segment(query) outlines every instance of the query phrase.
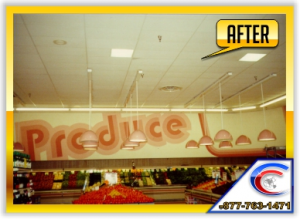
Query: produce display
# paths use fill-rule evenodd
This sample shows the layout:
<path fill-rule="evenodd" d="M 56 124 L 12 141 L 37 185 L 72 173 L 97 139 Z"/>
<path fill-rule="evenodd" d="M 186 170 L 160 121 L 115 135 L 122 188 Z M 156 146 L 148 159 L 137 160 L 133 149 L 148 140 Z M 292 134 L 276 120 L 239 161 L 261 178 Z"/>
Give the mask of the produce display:
<path fill-rule="evenodd" d="M 30 179 L 34 182 L 33 185 L 33 189 L 36 190 L 51 190 L 53 186 L 54 176 L 55 175 L 51 172 L 47 173 L 42 172 L 38 172 L 30 175 Z"/>
<path fill-rule="evenodd" d="M 213 193 L 222 195 L 226 193 L 225 192 L 236 182 L 227 182 L 229 183 L 225 183 L 221 184 L 214 188 L 212 190 Z"/>
<path fill-rule="evenodd" d="M 58 189 L 58 190 L 62 188 L 62 183 L 60 182 L 54 182 L 52 188 L 53 190 Z"/>
<path fill-rule="evenodd" d="M 36 190 L 49 190 L 72 189 L 83 188 L 84 183 L 85 181 L 86 173 L 77 171 L 72 172 L 68 171 L 67 171 L 63 173 L 59 172 L 58 173 L 48 172 L 47 173 L 43 172 L 31 173 L 30 178 L 34 183 L 33 184 L 33 189 Z"/>
<path fill-rule="evenodd" d="M 164 174 L 159 168 L 158 170 L 154 169 L 154 171 L 151 171 L 151 175 L 152 174 L 156 184 L 158 185 L 159 184 L 167 184 L 166 181 L 166 174 Z"/>
<path fill-rule="evenodd" d="M 203 183 L 198 184 L 197 186 L 193 187 L 193 189 L 198 189 L 211 192 L 212 190 L 212 189 L 216 188 L 215 182 L 214 178 L 213 180 L 210 180 Z M 221 186 L 227 183 L 226 181 L 219 181 L 218 186 Z"/>
<path fill-rule="evenodd" d="M 167 174 L 167 178 L 165 179 L 170 179 L 171 183 L 174 184 L 187 184 L 195 186 L 202 182 L 203 182 L 209 179 L 209 178 L 206 174 L 204 168 L 176 168 L 172 169 L 168 169 L 167 172 L 164 172 Z"/>
<path fill-rule="evenodd" d="M 86 192 L 96 191 L 94 190 L 99 190 L 100 186 L 104 185 L 99 182 L 97 182 L 93 184 L 94 185 L 88 186 L 86 187 L 84 191 L 84 192 L 88 193 Z"/>
<path fill-rule="evenodd" d="M 110 170 L 108 171 L 117 173 L 117 184 L 136 187 L 160 185 L 172 185 L 181 184 L 186 185 L 190 188 L 194 188 L 209 191 L 215 187 L 214 180 L 211 178 L 213 174 L 217 172 L 220 178 L 227 172 L 227 179 L 230 180 L 230 174 L 234 171 L 229 167 L 222 168 L 218 167 L 210 167 L 206 168 L 179 168 L 157 169 L 128 169 Z M 31 178 L 34 183 L 34 189 L 37 190 L 64 189 L 85 189 L 99 183 L 102 185 L 104 182 L 105 171 L 97 171 L 93 173 L 87 173 L 84 171 L 64 171 L 66 172 L 51 173 L 53 172 L 45 173 L 36 173 L 35 175 L 31 175 Z M 220 181 L 218 186 L 222 186 L 225 182 Z"/>
<path fill-rule="evenodd" d="M 144 170 L 140 169 L 130 170 L 125 171 L 123 170 L 118 171 L 120 179 L 120 183 L 124 185 L 131 186 L 135 178 L 136 182 L 135 186 L 141 186 L 139 187 L 146 186 L 161 185 L 184 184 L 190 184 L 195 186 L 202 182 L 209 179 L 206 174 L 205 168 L 176 168 L 168 169 L 158 169 Z"/>
<path fill-rule="evenodd" d="M 63 188 L 70 189 L 82 188 L 84 184 L 86 175 L 86 173 L 78 171 L 73 171 L 75 172 L 65 172 L 65 175 L 63 183 Z"/>
<path fill-rule="evenodd" d="M 154 202 L 154 199 L 149 197 L 145 195 L 140 191 L 121 185 L 118 185 L 114 186 L 106 186 L 99 189 L 99 190 L 86 193 L 80 196 L 80 198 L 71 202 L 74 204 L 122 204 L 143 203 L 150 203 Z"/>
<path fill-rule="evenodd" d="M 101 182 L 101 173 L 90 173 L 89 176 L 89 186 L 91 186 L 98 182 Z"/>

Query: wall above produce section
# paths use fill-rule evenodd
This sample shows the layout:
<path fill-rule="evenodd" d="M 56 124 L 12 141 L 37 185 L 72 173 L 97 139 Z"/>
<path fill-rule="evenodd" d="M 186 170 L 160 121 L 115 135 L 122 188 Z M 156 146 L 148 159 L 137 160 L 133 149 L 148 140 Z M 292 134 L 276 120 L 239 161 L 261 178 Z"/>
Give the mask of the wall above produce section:
<path fill-rule="evenodd" d="M 91 128 L 99 137 L 99 148 L 95 151 L 86 151 L 79 143 L 79 138 L 88 128 L 88 113 L 84 112 L 61 113 L 45 112 L 36 113 L 30 112 L 14 112 L 14 125 L 15 131 L 14 140 L 23 144 L 25 148 L 25 153 L 28 153 L 33 161 L 60 160 L 119 159 L 126 158 L 130 159 L 139 158 L 168 158 L 191 157 L 213 157 L 256 156 L 265 156 L 264 148 L 268 143 L 268 146 L 285 146 L 286 139 L 285 132 L 285 120 L 281 108 L 266 110 L 267 127 L 276 134 L 277 140 L 270 142 L 258 142 L 257 139 L 259 132 L 265 129 L 263 113 L 259 111 L 251 112 L 243 112 L 241 124 L 240 113 L 223 113 L 223 120 L 224 128 L 232 134 L 233 138 L 233 148 L 227 149 L 219 149 L 219 143 L 217 142 L 212 146 L 202 146 L 198 149 L 185 149 L 185 143 L 192 139 L 198 141 L 202 136 L 204 132 L 204 123 L 200 113 L 144 113 L 139 116 L 139 127 L 146 135 L 149 140 L 133 150 L 121 150 L 120 146 L 137 127 L 136 117 L 132 116 L 132 124 L 130 115 L 124 113 L 92 113 L 91 122 Z M 205 122 L 207 125 L 205 132 L 209 134 L 212 138 L 221 128 L 221 120 L 220 113 L 206 113 L 206 117 Z M 240 134 L 246 134 L 251 140 L 253 144 L 246 146 L 238 146 L 234 145 L 235 141 Z"/>
<path fill-rule="evenodd" d="M 135 166 L 139 169 L 160 168 L 166 169 L 172 167 L 200 167 L 223 166 L 241 165 L 243 166 L 252 164 L 256 159 L 256 157 L 225 157 L 221 158 L 212 157 L 208 158 L 160 158 L 138 159 L 134 159 Z M 32 167 L 33 171 L 63 171 L 72 170 L 95 169 L 131 169 L 132 165 L 132 159 L 100 159 L 98 160 L 68 160 L 46 161 L 36 161 L 32 163 Z"/>

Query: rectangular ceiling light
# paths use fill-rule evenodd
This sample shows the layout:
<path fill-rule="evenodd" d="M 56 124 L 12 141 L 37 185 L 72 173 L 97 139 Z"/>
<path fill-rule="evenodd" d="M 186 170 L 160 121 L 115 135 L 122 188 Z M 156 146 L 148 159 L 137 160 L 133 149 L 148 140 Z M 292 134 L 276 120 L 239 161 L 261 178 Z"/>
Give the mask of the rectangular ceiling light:
<path fill-rule="evenodd" d="M 69 111 L 69 108 L 15 108 L 16 111 Z"/>
<path fill-rule="evenodd" d="M 171 109 L 171 111 L 176 112 L 195 112 L 206 111 L 203 109 Z"/>
<path fill-rule="evenodd" d="M 235 108 L 232 108 L 232 111 L 238 111 L 247 110 L 256 109 L 256 106 L 251 106 L 247 107 Z"/>
<path fill-rule="evenodd" d="M 70 111 L 102 111 L 106 112 L 105 111 L 109 112 L 116 111 L 121 111 L 121 109 L 119 108 L 71 108 Z"/>
<path fill-rule="evenodd" d="M 166 109 L 152 108 L 138 108 L 140 109 L 134 108 L 123 108 L 122 111 L 131 111 L 135 112 L 137 111 L 152 112 L 165 112 L 170 111 L 170 109 Z"/>
<path fill-rule="evenodd" d="M 227 109 L 206 109 L 207 112 L 226 112 L 229 110 Z"/>
<path fill-rule="evenodd" d="M 286 99 L 286 95 L 285 95 L 281 97 L 280 97 L 268 102 L 261 105 L 259 106 L 261 107 L 265 107 L 266 106 L 274 103 L 280 101 L 284 99 Z"/>
<path fill-rule="evenodd" d="M 242 57 L 239 61 L 243 61 L 254 62 L 259 60 L 265 56 L 267 54 L 259 54 L 251 53 L 247 53 L 246 55 Z"/>
<path fill-rule="evenodd" d="M 111 52 L 111 57 L 130 57 L 128 58 L 132 57 L 133 51 L 134 50 L 124 49 L 112 49 Z"/>

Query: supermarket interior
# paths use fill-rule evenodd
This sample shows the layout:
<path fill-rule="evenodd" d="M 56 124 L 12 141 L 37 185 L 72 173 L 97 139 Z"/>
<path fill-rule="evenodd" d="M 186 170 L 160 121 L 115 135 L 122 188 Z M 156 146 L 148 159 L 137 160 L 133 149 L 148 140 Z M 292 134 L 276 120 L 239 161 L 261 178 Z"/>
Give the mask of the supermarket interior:
<path fill-rule="evenodd" d="M 286 78 L 288 73 L 286 67 L 286 14 L 217 15 L 211 14 L 25 14 L 13 14 L 13 204 L 213 204 L 232 186 L 257 158 L 286 158 Z M 262 19 L 276 20 L 279 26 L 278 45 L 273 48 L 245 48 L 208 58 L 202 58 L 221 49 L 216 43 L 216 24 L 221 19 Z"/>

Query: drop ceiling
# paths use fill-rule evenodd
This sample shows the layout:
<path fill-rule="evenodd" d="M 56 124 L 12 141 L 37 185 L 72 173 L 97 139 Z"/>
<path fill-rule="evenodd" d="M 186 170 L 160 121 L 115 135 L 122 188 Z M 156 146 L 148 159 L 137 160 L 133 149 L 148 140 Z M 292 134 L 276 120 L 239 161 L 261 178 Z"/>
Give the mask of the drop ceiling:
<path fill-rule="evenodd" d="M 144 76 L 139 81 L 138 98 L 139 107 L 150 108 L 184 108 L 184 105 L 228 72 L 232 72 L 232 76 L 221 85 L 223 100 L 256 82 L 273 73 L 278 75 L 263 83 L 263 90 L 265 102 L 286 94 L 286 22 L 285 15 L 148 15 L 78 14 L 14 14 L 14 82 L 13 86 L 14 94 L 14 107 L 89 107 L 89 90 L 87 69 L 92 69 L 92 107 L 123 107 L 138 70 L 143 70 Z M 203 60 L 201 58 L 221 49 L 216 45 L 216 24 L 219 19 L 276 19 L 279 24 L 279 45 L 275 48 L 249 49 L 245 48 Z M 257 106 L 262 104 L 261 87 L 257 86 L 241 94 L 241 106 Z M 205 108 L 220 108 L 220 99 L 218 85 L 205 95 Z M 134 50 L 132 58 L 116 58 L 110 56 L 113 48 Z M 238 60 L 248 53 L 262 53 L 267 55 L 257 62 L 242 62 Z M 239 106 L 239 99 L 238 95 L 223 102 L 223 108 L 233 108 Z M 164 86 L 176 86 L 183 87 L 179 92 L 163 92 L 158 89 Z M 189 108 L 202 108 L 204 104 L 201 97 Z M 63 40 L 67 42 L 64 46 L 54 44 L 54 40 Z M 279 107 L 285 105 L 285 100 L 267 107 Z M 136 105 L 135 92 L 133 92 L 132 106 Z M 160 43 L 158 36 L 163 36 Z"/>

